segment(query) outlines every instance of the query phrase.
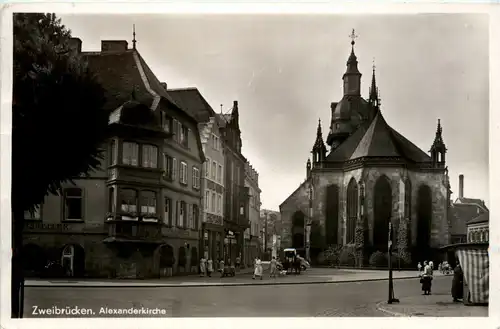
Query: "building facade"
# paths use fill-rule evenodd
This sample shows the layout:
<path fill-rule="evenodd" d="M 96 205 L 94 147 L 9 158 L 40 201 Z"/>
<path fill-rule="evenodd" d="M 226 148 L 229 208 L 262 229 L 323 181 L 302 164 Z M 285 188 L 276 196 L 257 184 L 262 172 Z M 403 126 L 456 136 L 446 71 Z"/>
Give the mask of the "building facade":
<path fill-rule="evenodd" d="M 481 216 L 490 212 L 483 200 L 472 198 L 468 198 L 464 197 L 464 175 L 459 175 L 459 196 L 451 205 L 450 209 L 451 241 L 452 244 L 457 243 L 464 243 L 470 241 L 471 237 L 469 233 L 470 229 L 468 226 L 473 220 L 478 220 L 479 222 L 486 217 Z"/>
<path fill-rule="evenodd" d="M 486 212 L 469 221 L 467 224 L 467 242 L 472 243 L 489 243 L 489 212 Z"/>
<path fill-rule="evenodd" d="M 203 167 L 202 178 L 202 192 L 203 196 L 202 217 L 202 244 L 200 247 L 204 252 L 203 254 L 206 259 L 218 260 L 224 257 L 223 253 L 224 249 L 224 203 L 225 195 L 224 180 L 225 166 L 224 143 L 220 127 L 220 121 L 217 115 L 213 109 L 205 99 L 197 88 L 185 88 L 181 89 L 168 89 L 169 93 L 176 102 L 197 119 L 201 142 L 206 160 Z"/>
<path fill-rule="evenodd" d="M 135 47 L 129 50 L 127 41 L 102 41 L 100 52 L 81 52 L 81 41 L 73 38 L 72 43 L 75 50 L 88 61 L 90 69 L 95 72 L 106 93 L 107 102 L 105 110 L 110 110 L 110 136 L 104 147 L 105 153 L 100 170 L 88 178 L 75 179 L 76 185 L 68 184 L 62 187 L 61 196 L 47 196 L 37 219 L 27 220 L 24 240 L 27 259 L 37 260 L 30 270 L 35 272 L 49 260 L 61 262 L 70 268 L 73 276 L 136 278 L 158 277 L 197 271 L 200 239 L 200 210 L 202 203 L 201 174 L 205 160 L 196 119 L 180 107 L 168 94 L 165 86 L 155 76 Z"/>
<path fill-rule="evenodd" d="M 443 140 L 441 125 L 439 121 L 429 155 L 416 146 L 390 126 L 384 118 L 376 84 L 374 67 L 368 100 L 361 96 L 361 76 L 352 40 L 352 47 L 343 79 L 344 92 L 341 100 L 330 105 L 331 119 L 326 142 L 330 149 L 325 145 L 320 121 L 312 151 L 312 161 L 308 160 L 306 164 L 306 179 L 280 206 L 283 231 L 287 228 L 282 241 L 283 247 L 293 247 L 311 252 L 311 260 L 328 245 L 343 245 L 349 252 L 349 265 L 361 267 L 366 265 L 371 255 L 376 251 L 387 252 L 389 241 L 389 227 L 392 232 L 392 250 L 405 263 L 409 264 L 428 259 L 440 260 L 439 247 L 450 243 L 450 227 L 448 219 L 450 200 L 450 190 L 445 159 L 447 150 Z M 306 241 L 309 232 L 310 241 Z"/>
<path fill-rule="evenodd" d="M 245 165 L 248 161 L 243 155 L 241 151 L 242 146 L 241 135 L 241 131 L 239 125 L 239 115 L 238 102 L 234 101 L 232 110 L 230 114 L 218 114 L 221 124 L 221 129 L 224 142 L 225 167 L 224 180 L 225 184 L 224 221 L 224 227 L 225 233 L 224 246 L 226 261 L 231 263 L 235 263 L 236 258 L 245 259 L 243 246 L 244 244 L 244 231 L 250 227 L 249 216 L 249 194 L 248 189 L 245 185 Z"/>
<path fill-rule="evenodd" d="M 254 259 L 259 256 L 260 248 L 259 223 L 260 225 L 260 208 L 261 204 L 260 197 L 261 191 L 259 187 L 259 174 L 248 161 L 245 165 L 245 187 L 247 187 L 249 192 L 249 218 L 250 226 L 244 232 L 244 256 L 242 263 L 248 266 L 252 266 Z"/>

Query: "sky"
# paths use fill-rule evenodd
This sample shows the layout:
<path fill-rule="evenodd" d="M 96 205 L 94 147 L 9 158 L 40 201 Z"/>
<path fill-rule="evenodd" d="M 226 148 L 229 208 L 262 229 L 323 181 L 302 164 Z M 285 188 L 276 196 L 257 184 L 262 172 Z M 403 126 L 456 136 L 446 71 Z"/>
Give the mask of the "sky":
<path fill-rule="evenodd" d="M 275 210 L 305 180 L 306 164 L 315 140 L 318 118 L 322 121 L 325 140 L 331 120 L 330 103 L 339 101 L 342 96 L 342 77 L 351 48 L 349 35 L 354 27 L 358 36 L 355 47 L 362 79 L 362 95 L 367 99 L 373 62 L 376 66 L 376 76 L 382 104 L 381 110 L 387 123 L 427 153 L 433 143 L 438 117 L 443 127 L 443 138 L 448 149 L 447 160 L 454 199 L 458 196 L 458 174 L 465 174 L 464 196 L 485 199 L 489 205 L 488 167 L 489 95 L 489 55 L 488 16 L 480 14 L 420 14 L 398 15 L 208 15 L 60 15 L 64 24 L 71 29 L 73 35 L 83 40 L 83 51 L 99 51 L 101 40 L 127 40 L 131 48 L 133 23 L 136 27 L 137 48 L 157 77 L 171 88 L 197 87 L 215 111 L 229 111 L 234 100 L 238 100 L 242 135 L 242 152 L 259 173 L 262 208 Z"/>

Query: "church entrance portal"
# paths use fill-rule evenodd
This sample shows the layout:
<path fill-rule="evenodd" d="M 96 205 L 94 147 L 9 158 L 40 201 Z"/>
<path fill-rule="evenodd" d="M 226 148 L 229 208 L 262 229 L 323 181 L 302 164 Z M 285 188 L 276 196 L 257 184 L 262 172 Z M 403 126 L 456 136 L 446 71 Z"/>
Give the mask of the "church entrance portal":
<path fill-rule="evenodd" d="M 385 176 L 381 176 L 377 181 L 374 188 L 374 214 L 373 237 L 373 244 L 376 250 L 384 252 L 388 250 L 388 227 L 392 214 L 392 191 L 389 179 Z"/>
<path fill-rule="evenodd" d="M 294 213 L 292 220 L 292 248 L 294 248 L 299 249 L 304 248 L 304 244 L 305 214 L 300 211 L 298 211 Z"/>

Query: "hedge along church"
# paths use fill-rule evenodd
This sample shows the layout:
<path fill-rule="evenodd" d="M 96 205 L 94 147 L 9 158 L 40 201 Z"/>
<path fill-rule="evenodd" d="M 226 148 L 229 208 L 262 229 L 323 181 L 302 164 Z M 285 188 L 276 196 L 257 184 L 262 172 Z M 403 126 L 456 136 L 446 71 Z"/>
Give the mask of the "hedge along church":
<path fill-rule="evenodd" d="M 279 206 L 284 227 L 282 241 L 283 247 L 305 248 L 305 229 L 311 212 L 311 257 L 313 261 L 318 252 L 330 245 L 350 246 L 352 264 L 359 267 L 367 264 L 370 257 L 375 251 L 388 252 L 389 222 L 392 222 L 393 250 L 406 264 L 427 260 L 439 260 L 442 256 L 436 249 L 450 242 L 450 231 L 448 213 L 451 194 L 445 158 L 447 150 L 443 140 L 441 123 L 438 119 L 434 142 L 429 135 L 430 150 L 428 155 L 390 126 L 384 118 L 375 77 L 374 66 L 368 100 L 361 96 L 361 74 L 358 69 L 358 63 L 354 48 L 356 35 L 352 32 L 352 47 L 343 79 L 343 96 L 340 101 L 331 103 L 331 117 L 330 130 L 326 139 L 329 151 L 323 139 L 321 121 L 318 125 L 316 139 L 312 149 L 312 162 L 308 158 L 306 166 L 306 180 Z"/>

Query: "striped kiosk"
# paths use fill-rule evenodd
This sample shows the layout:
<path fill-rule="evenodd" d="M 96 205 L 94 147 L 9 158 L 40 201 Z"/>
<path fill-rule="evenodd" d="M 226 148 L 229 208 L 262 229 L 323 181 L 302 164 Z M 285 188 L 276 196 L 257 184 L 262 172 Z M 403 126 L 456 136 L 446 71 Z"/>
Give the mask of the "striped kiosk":
<path fill-rule="evenodd" d="M 489 243 L 461 243 L 442 247 L 441 249 L 446 251 L 453 250 L 461 265 L 464 275 L 464 296 L 463 303 L 466 305 L 488 305 L 489 301 Z"/>

